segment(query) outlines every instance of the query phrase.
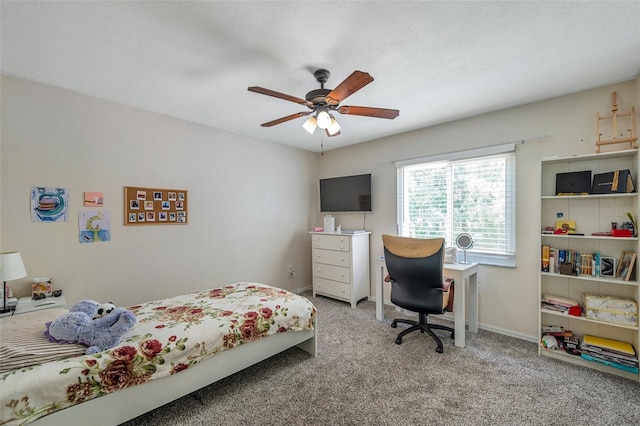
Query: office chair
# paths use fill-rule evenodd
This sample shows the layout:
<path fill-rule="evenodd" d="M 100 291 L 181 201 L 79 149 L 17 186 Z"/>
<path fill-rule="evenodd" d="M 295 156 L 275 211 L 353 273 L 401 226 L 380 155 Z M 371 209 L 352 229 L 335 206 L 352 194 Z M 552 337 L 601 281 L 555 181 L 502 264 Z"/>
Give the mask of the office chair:
<path fill-rule="evenodd" d="M 391 327 L 396 328 L 398 323 L 404 323 L 412 325 L 398 334 L 395 343 L 401 345 L 403 336 L 419 329 L 421 333 L 428 333 L 437 343 L 436 352 L 443 353 L 443 343 L 432 330 L 437 329 L 451 332 L 450 338 L 455 338 L 454 329 L 446 326 L 427 323 L 428 314 L 442 314 L 447 310 L 452 310 L 453 302 L 453 287 L 444 288 L 443 277 L 444 238 L 429 239 L 421 239 L 382 235 L 385 261 L 389 275 L 385 280 L 391 282 L 391 299 L 392 303 L 402 308 L 419 313 L 418 321 L 403 319 L 396 319 L 392 321 Z"/>

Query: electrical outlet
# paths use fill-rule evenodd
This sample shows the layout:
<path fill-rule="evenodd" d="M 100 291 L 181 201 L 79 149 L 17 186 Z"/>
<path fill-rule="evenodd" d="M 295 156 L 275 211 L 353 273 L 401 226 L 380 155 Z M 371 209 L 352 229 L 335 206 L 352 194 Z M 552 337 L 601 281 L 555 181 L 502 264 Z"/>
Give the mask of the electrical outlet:
<path fill-rule="evenodd" d="M 293 265 L 289 265 L 288 268 L 288 273 L 290 277 L 296 276 L 295 275 L 295 268 L 294 270 Z"/>

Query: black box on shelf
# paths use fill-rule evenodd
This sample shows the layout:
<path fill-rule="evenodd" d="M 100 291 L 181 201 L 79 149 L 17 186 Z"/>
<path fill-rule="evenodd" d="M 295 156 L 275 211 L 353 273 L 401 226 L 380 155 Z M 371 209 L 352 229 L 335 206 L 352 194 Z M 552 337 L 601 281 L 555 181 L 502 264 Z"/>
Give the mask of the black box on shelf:
<path fill-rule="evenodd" d="M 585 171 L 562 173 L 556 173 L 556 195 L 565 194 L 577 194 L 590 193 L 592 188 L 591 183 L 592 172 L 589 170 Z"/>
<path fill-rule="evenodd" d="M 593 178 L 593 184 L 591 192 L 594 194 L 628 193 L 634 192 L 635 188 L 633 180 L 629 169 L 624 170 L 618 170 L 611 172 L 595 174 Z"/>

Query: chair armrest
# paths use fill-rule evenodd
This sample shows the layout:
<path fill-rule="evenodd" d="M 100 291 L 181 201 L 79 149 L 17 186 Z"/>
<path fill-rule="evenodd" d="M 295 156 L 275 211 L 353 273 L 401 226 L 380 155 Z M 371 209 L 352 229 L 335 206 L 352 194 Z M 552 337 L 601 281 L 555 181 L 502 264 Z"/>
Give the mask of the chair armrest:
<path fill-rule="evenodd" d="M 455 287 L 453 279 L 447 279 L 443 282 L 443 286 L 442 291 L 447 294 L 443 296 L 443 309 L 449 312 L 453 312 L 454 308 L 454 291 Z"/>

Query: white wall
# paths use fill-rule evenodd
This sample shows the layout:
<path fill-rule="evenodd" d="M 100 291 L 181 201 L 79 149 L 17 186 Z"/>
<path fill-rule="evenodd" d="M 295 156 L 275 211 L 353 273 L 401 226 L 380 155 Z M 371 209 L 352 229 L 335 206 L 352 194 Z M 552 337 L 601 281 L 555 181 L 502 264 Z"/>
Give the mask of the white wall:
<path fill-rule="evenodd" d="M 273 144 L 3 75 L 1 80 L 0 187 L 0 250 L 21 250 L 30 277 L 12 283 L 18 295 L 26 295 L 32 276 L 51 276 L 56 286 L 63 289 L 69 302 L 89 297 L 125 305 L 202 289 L 239 280 L 254 280 L 294 290 L 311 286 L 309 229 L 322 224 L 318 203 L 318 178 L 364 173 L 373 173 L 373 213 L 336 215 L 336 223 L 346 228 L 365 227 L 371 231 L 371 273 L 374 277 L 375 257 L 382 253 L 381 234 L 396 232 L 396 169 L 391 161 L 485 146 L 546 135 L 546 138 L 517 145 L 517 269 L 480 266 L 480 326 L 537 341 L 538 265 L 539 160 L 544 156 L 595 153 L 595 112 L 609 113 L 611 92 L 617 90 L 620 109 L 640 104 L 640 79 L 458 121 L 329 152 L 320 155 Z M 123 185 L 189 189 L 189 225 L 185 226 L 123 227 Z M 112 242 L 79 245 L 77 217 L 84 191 L 102 191 L 112 216 Z M 33 185 L 62 186 L 71 190 L 69 223 L 30 223 L 29 190 Z M 293 280 L 287 276 L 287 265 L 293 264 L 297 272 Z"/>
<path fill-rule="evenodd" d="M 383 253 L 381 238 L 382 233 L 396 234 L 396 169 L 392 161 L 481 147 L 542 136 L 547 136 L 517 145 L 516 157 L 517 165 L 517 268 L 480 266 L 478 279 L 481 287 L 479 313 L 481 326 L 521 337 L 537 340 L 539 234 L 540 159 L 547 156 L 595 153 L 596 112 L 606 114 L 611 112 L 611 93 L 617 90 L 619 107 L 625 112 L 631 105 L 638 105 L 637 81 L 628 81 L 613 85 L 453 122 L 367 143 L 327 152 L 320 159 L 319 170 L 320 178 L 371 172 L 373 189 L 372 199 L 373 211 L 366 216 L 366 228 L 371 231 L 372 278 L 374 274 L 375 258 Z M 336 215 L 336 225 L 340 223 L 345 228 L 362 228 L 363 214 Z M 318 213 L 316 223 L 322 221 Z M 402 120 L 402 113 L 396 120 Z"/>
<path fill-rule="evenodd" d="M 310 286 L 310 246 L 308 234 L 316 201 L 311 194 L 316 181 L 317 154 L 261 141 L 52 87 L 2 75 L 1 94 L 0 250 L 21 250 L 29 277 L 10 283 L 19 296 L 29 295 L 31 278 L 38 276 L 53 277 L 55 287 L 63 289 L 68 302 L 89 298 L 124 305 L 205 289 L 237 281 L 257 281 L 293 290 Z M 185 226 L 123 226 L 123 186 L 188 189 L 189 193 L 189 223 Z M 80 244 L 78 240 L 78 211 L 92 209 L 81 206 L 83 191 L 100 191 L 104 193 L 104 210 L 109 210 L 112 218 L 111 242 Z M 29 191 L 32 186 L 58 186 L 70 189 L 69 221 L 65 223 L 31 223 L 29 212 Z M 287 268 L 291 263 L 298 271 L 294 278 L 288 277 Z"/>

